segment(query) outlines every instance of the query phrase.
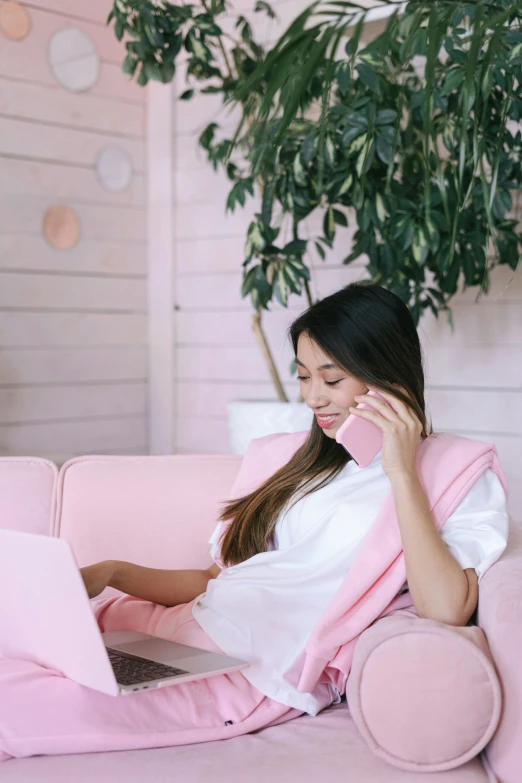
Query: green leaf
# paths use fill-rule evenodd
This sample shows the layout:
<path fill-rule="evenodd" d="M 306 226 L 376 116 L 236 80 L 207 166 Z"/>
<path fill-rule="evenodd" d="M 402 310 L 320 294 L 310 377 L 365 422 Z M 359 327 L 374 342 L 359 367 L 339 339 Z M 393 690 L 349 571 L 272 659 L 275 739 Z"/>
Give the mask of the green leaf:
<path fill-rule="evenodd" d="M 375 152 L 375 143 L 371 140 L 369 138 L 359 154 L 356 165 L 356 170 L 359 178 L 368 171 L 372 164 Z"/>
<path fill-rule="evenodd" d="M 418 225 L 415 230 L 412 248 L 413 257 L 418 263 L 423 264 L 427 257 L 429 250 L 428 243 L 422 227 Z"/>
<path fill-rule="evenodd" d="M 326 256 L 325 252 L 322 246 L 317 241 L 314 243 L 318 253 L 323 261 L 324 259 L 325 261 Z"/>
<path fill-rule="evenodd" d="M 335 223 L 341 226 L 346 227 L 348 226 L 348 223 L 346 215 L 344 213 L 337 209 L 333 208 L 333 214 Z"/>
<path fill-rule="evenodd" d="M 191 35 L 190 38 L 191 46 L 191 50 L 194 56 L 198 59 L 203 60 L 207 60 L 207 49 L 202 43 L 195 35 Z"/>
<path fill-rule="evenodd" d="M 316 131 L 314 131 L 306 136 L 303 142 L 302 147 L 301 153 L 304 165 L 308 166 L 315 156 L 318 146 L 318 137 Z"/>
<path fill-rule="evenodd" d="M 254 284 L 255 280 L 257 267 L 254 267 L 245 274 L 242 284 L 241 291 L 241 295 L 243 299 L 251 290 Z"/>
<path fill-rule="evenodd" d="M 359 56 L 361 60 L 371 66 L 378 67 L 382 67 L 383 63 L 383 60 L 367 47 L 361 51 Z"/>
<path fill-rule="evenodd" d="M 290 256 L 292 257 L 287 257 L 286 262 L 287 268 L 291 268 L 295 271 L 298 278 L 302 279 L 311 280 L 310 272 L 308 268 L 300 257 Z"/>
<path fill-rule="evenodd" d="M 376 211 L 378 219 L 382 225 L 389 214 L 387 210 L 383 199 L 380 193 L 376 193 Z"/>
<path fill-rule="evenodd" d="M 121 18 L 118 18 L 115 23 L 114 31 L 115 31 L 116 38 L 120 41 L 121 41 L 125 32 L 125 24 Z"/>
<path fill-rule="evenodd" d="M 442 94 L 446 95 L 461 86 L 464 81 L 466 73 L 464 68 L 457 66 L 452 68 L 447 72 L 443 83 Z"/>
<path fill-rule="evenodd" d="M 211 122 L 204 130 L 201 134 L 199 138 L 199 144 L 204 148 L 208 150 L 212 144 L 215 132 L 218 126 L 216 122 Z"/>
<path fill-rule="evenodd" d="M 342 137 L 341 142 L 344 149 L 349 148 L 351 141 L 355 138 L 364 133 L 363 129 L 359 127 L 349 127 L 345 132 Z"/>
<path fill-rule="evenodd" d="M 226 204 L 226 211 L 234 212 L 236 201 L 241 200 L 241 194 L 243 198 L 243 206 L 244 204 L 244 193 L 242 188 L 241 183 L 236 183 L 231 190 L 228 196 Z"/>
<path fill-rule="evenodd" d="M 180 100 L 188 100 L 192 98 L 194 94 L 194 89 L 186 89 L 179 97 Z"/>
<path fill-rule="evenodd" d="M 382 162 L 388 165 L 392 160 L 393 145 L 385 134 L 379 133 L 377 137 L 376 146 L 376 151 L 378 156 Z"/>
<path fill-rule="evenodd" d="M 378 112 L 376 118 L 376 125 L 388 125 L 394 123 L 397 117 L 397 112 L 393 110 L 389 109 L 385 109 Z"/>
<path fill-rule="evenodd" d="M 352 173 L 350 173 L 342 185 L 338 193 L 338 197 L 343 195 L 350 189 L 353 182 L 353 177 Z"/>
<path fill-rule="evenodd" d="M 295 182 L 299 185 L 303 185 L 303 186 L 307 184 L 306 173 L 300 159 L 300 155 L 299 153 L 294 157 L 293 169 L 293 173 Z"/>
<path fill-rule="evenodd" d="M 340 93 L 344 96 L 347 94 L 350 80 L 350 66 L 348 62 L 342 62 L 339 67 L 337 73 L 337 81 Z"/>
<path fill-rule="evenodd" d="M 366 143 L 367 139 L 367 135 L 368 134 L 364 133 L 353 140 L 350 145 L 347 151 L 349 156 L 352 152 L 357 152 L 361 150 Z"/>
<path fill-rule="evenodd" d="M 247 235 L 247 240 L 245 250 L 248 259 L 256 252 L 261 252 L 264 248 L 266 244 L 265 240 L 261 232 L 260 227 L 257 221 L 254 221 L 250 223 Z"/>
<path fill-rule="evenodd" d="M 426 221 L 426 227 L 428 235 L 428 239 L 429 247 L 432 253 L 436 253 L 438 249 L 440 241 L 440 235 L 433 221 L 429 217 Z M 436 213 L 432 212 L 431 217 L 433 218 Z"/>
<path fill-rule="evenodd" d="M 261 213 L 263 225 L 269 228 L 272 217 L 273 202 L 275 189 L 275 183 L 270 183 L 266 185 L 263 193 L 262 204 L 262 209 Z"/>
<path fill-rule="evenodd" d="M 148 82 L 148 78 L 143 63 L 139 74 L 136 80 L 136 83 L 141 86 L 145 86 Z"/>
<path fill-rule="evenodd" d="M 160 66 L 157 61 L 146 61 L 143 66 L 146 75 L 149 79 L 161 82 L 163 81 Z"/>
<path fill-rule="evenodd" d="M 365 19 L 365 14 L 363 13 L 360 18 L 356 26 L 353 34 L 348 42 L 345 47 L 345 52 L 349 57 L 353 57 L 356 55 L 364 25 Z"/>
<path fill-rule="evenodd" d="M 455 256 L 452 262 L 447 275 L 444 280 L 444 290 L 450 294 L 454 294 L 456 291 L 461 269 L 459 260 L 458 256 Z"/>
<path fill-rule="evenodd" d="M 161 76 L 164 83 L 169 83 L 174 76 L 175 72 L 175 64 L 172 62 L 164 61 L 160 67 Z"/>
<path fill-rule="evenodd" d="M 367 232 L 371 224 L 371 207 L 369 199 L 364 199 L 361 209 L 358 210 L 357 214 L 357 218 L 359 226 L 362 232 Z"/>
<path fill-rule="evenodd" d="M 335 164 L 335 148 L 332 140 L 329 134 L 326 139 L 325 146 L 325 159 L 329 166 L 333 167 Z"/>
<path fill-rule="evenodd" d="M 276 19 L 276 15 L 272 7 L 269 3 L 264 0 L 257 0 L 254 10 L 254 12 L 265 12 L 270 19 Z"/>
<path fill-rule="evenodd" d="M 129 75 L 133 76 L 136 70 L 138 63 L 138 59 L 131 54 L 127 54 L 123 62 L 122 68 L 123 72 Z"/>
<path fill-rule="evenodd" d="M 281 268 L 277 273 L 273 288 L 274 294 L 276 298 L 282 306 L 286 307 L 288 303 L 288 292 L 286 282 Z"/>
<path fill-rule="evenodd" d="M 335 220 L 332 207 L 328 205 L 328 207 L 325 211 L 323 221 L 323 232 L 326 238 L 331 240 L 335 235 Z"/>
<path fill-rule="evenodd" d="M 300 239 L 290 241 L 281 251 L 285 255 L 301 255 L 305 253 L 307 245 L 307 240 Z"/>
<path fill-rule="evenodd" d="M 377 95 L 380 95 L 380 90 L 376 74 L 372 68 L 368 65 L 364 63 L 359 63 L 356 67 L 358 73 L 361 80 L 371 91 Z"/>
<path fill-rule="evenodd" d="M 413 224 L 413 218 L 409 215 L 402 215 L 397 221 L 392 224 L 391 231 L 392 236 L 397 239 L 407 230 L 409 226 Z"/>
<path fill-rule="evenodd" d="M 362 114 L 354 113 L 349 113 L 345 118 L 346 122 L 350 125 L 364 129 L 368 129 L 368 120 L 366 116 Z"/>

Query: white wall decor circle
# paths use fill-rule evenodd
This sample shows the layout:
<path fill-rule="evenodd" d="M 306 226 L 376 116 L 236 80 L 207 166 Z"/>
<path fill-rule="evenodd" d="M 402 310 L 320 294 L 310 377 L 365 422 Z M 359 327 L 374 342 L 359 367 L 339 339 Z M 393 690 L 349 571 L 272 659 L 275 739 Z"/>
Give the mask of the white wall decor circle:
<path fill-rule="evenodd" d="M 73 27 L 66 27 L 56 31 L 49 42 L 48 51 L 49 64 L 53 76 L 61 86 L 73 92 L 80 92 L 90 89 L 97 83 L 100 73 L 100 60 L 96 46 L 93 40 L 83 30 Z"/>
<path fill-rule="evenodd" d="M 10 0 L 6 0 L 0 7 L 0 29 L 5 36 L 11 40 L 23 40 L 28 34 L 31 27 L 31 20 L 28 12 L 21 3 Z"/>
<path fill-rule="evenodd" d="M 66 205 L 54 205 L 47 210 L 44 216 L 43 225 L 43 233 L 45 238 L 50 245 L 56 248 L 65 250 L 70 249 L 77 243 L 80 235 L 80 222 L 77 213 L 70 207 Z"/>
<path fill-rule="evenodd" d="M 127 151 L 122 148 L 114 146 L 109 146 L 102 149 L 97 157 L 96 164 L 96 174 L 100 183 L 106 190 L 113 191 L 119 191 L 124 189 L 131 183 L 133 172 L 133 168 L 132 161 Z"/>

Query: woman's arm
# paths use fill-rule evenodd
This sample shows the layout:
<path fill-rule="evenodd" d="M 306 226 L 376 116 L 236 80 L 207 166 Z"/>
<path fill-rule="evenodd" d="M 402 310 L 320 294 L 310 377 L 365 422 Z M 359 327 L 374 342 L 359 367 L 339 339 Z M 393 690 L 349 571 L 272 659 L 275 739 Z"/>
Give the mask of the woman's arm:
<path fill-rule="evenodd" d="M 463 570 L 442 539 L 433 520 L 423 488 L 416 473 L 397 473 L 390 477 L 404 553 L 408 586 L 418 616 L 457 626 L 464 626 L 474 613 L 478 599 L 478 578 L 473 567 Z"/>
<path fill-rule="evenodd" d="M 209 580 L 217 577 L 222 570 L 215 563 L 207 569 L 171 570 L 148 568 L 124 561 L 106 560 L 81 568 L 80 572 L 89 598 L 94 598 L 109 586 L 136 597 L 167 606 L 173 606 L 191 601 L 206 590 Z"/>
<path fill-rule="evenodd" d="M 107 585 L 133 596 L 169 607 L 184 603 L 190 602 L 202 593 L 206 591 L 209 580 L 217 577 L 221 569 L 214 564 L 208 569 L 167 570 L 150 568 L 123 561 L 111 560 L 110 564 Z"/>
<path fill-rule="evenodd" d="M 437 529 L 416 469 L 416 454 L 423 426 L 414 411 L 395 396 L 370 385 L 371 390 L 378 391 L 389 404 L 371 395 L 360 395 L 353 398 L 358 402 L 363 401 L 369 404 L 372 410 L 350 407 L 350 411 L 377 424 L 383 431 L 382 465 L 391 483 L 400 531 L 405 561 L 408 586 L 418 616 L 457 626 L 465 625 L 473 614 L 478 603 L 478 580 L 475 570 L 470 568 L 464 570 L 450 552 Z"/>

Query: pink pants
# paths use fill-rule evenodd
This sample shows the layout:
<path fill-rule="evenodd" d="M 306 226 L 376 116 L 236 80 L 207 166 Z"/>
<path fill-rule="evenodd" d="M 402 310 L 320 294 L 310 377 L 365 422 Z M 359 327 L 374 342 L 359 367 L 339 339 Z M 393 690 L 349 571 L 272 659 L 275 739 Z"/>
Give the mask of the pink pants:
<path fill-rule="evenodd" d="M 0 761 L 37 755 L 67 754 L 160 747 L 219 740 L 247 733 L 292 719 L 304 713 L 265 696 L 244 677 L 241 671 L 122 696 L 114 697 L 76 683 L 59 672 L 31 662 L 0 657 Z M 127 595 L 118 595 L 107 598 L 95 598 L 91 603 L 101 631 L 132 629 L 200 648 L 222 652 L 192 617 L 192 602 L 169 608 Z"/>

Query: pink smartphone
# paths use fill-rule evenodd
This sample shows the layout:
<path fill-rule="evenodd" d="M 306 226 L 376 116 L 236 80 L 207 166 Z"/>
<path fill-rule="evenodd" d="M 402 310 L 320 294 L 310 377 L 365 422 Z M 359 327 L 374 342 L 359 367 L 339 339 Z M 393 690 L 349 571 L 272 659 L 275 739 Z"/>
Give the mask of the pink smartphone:
<path fill-rule="evenodd" d="M 382 447 L 383 441 L 383 433 L 381 428 L 372 422 L 351 413 L 336 433 L 336 441 L 342 445 L 351 455 L 359 467 L 366 467 L 375 457 Z M 370 390 L 367 394 L 375 396 L 389 404 L 381 394 Z M 355 407 L 370 410 L 371 406 L 363 402 Z"/>

